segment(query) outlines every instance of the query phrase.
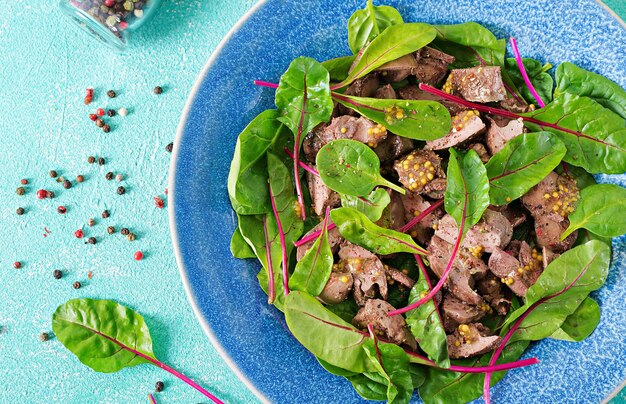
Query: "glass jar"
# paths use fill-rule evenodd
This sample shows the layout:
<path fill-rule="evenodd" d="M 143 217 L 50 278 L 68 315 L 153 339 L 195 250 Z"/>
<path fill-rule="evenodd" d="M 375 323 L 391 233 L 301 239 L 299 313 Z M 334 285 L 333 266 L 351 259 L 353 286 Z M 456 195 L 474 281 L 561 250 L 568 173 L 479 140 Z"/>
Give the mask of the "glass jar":
<path fill-rule="evenodd" d="M 105 44 L 121 52 L 125 50 L 132 32 L 141 26 L 151 18 L 161 4 L 161 0 L 61 0 L 60 5 L 65 14 L 71 18 L 77 25 Z"/>

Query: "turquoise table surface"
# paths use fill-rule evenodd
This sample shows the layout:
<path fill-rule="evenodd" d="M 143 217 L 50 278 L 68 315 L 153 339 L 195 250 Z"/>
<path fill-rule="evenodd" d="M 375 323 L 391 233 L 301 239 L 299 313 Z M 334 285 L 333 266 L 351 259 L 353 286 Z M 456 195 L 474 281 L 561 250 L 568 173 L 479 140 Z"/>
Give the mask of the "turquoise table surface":
<path fill-rule="evenodd" d="M 226 32 L 257 0 L 166 0 L 156 18 L 134 35 L 132 47 L 126 55 L 116 55 L 73 27 L 60 15 L 55 1 L 0 1 L 0 196 L 0 403 L 145 403 L 157 380 L 165 381 L 165 390 L 157 395 L 158 403 L 186 403 L 207 402 L 206 398 L 165 372 L 151 365 L 142 365 L 113 374 L 96 373 L 83 365 L 53 337 L 48 342 L 39 341 L 40 332 L 51 332 L 51 315 L 59 305 L 72 298 L 85 297 L 113 299 L 142 313 L 151 329 L 156 357 L 183 372 L 227 402 L 257 402 L 226 365 L 204 335 L 188 303 L 177 270 L 168 227 L 167 209 L 156 209 L 152 197 L 159 196 L 168 202 L 165 194 L 170 156 L 164 147 L 174 139 L 179 118 L 192 85 L 210 55 Z M 129 116 L 107 118 L 113 130 L 106 135 L 87 118 L 97 107 L 128 108 Z M 73 181 L 78 174 L 84 175 L 85 181 L 67 190 L 47 175 L 51 169 Z M 117 182 L 104 179 L 108 171 L 123 175 L 127 194 L 116 195 Z M 606 4 L 626 18 L 625 0 L 606 0 Z M 87 245 L 72 234 L 82 227 L 86 237 L 96 237 L 97 245 Z M 34 194 L 41 187 L 55 192 L 55 199 L 38 200 Z M 83 104 L 86 87 L 94 87 L 97 95 L 90 107 Z M 17 196 L 15 191 L 21 178 L 29 179 L 26 196 Z M 118 232 L 124 226 L 137 234 L 137 241 L 129 242 Z M 87 164 L 88 155 L 106 158 L 105 166 Z M 138 262 L 132 259 L 136 250 L 144 251 L 145 258 Z M 52 274 L 55 269 L 63 270 L 64 278 L 55 281 Z M 151 89 L 162 85 L 165 92 L 157 97 Z M 110 100 L 105 93 L 113 88 L 119 95 Z M 108 236 L 106 226 L 114 226 L 118 233 Z M 66 215 L 57 214 L 59 204 L 67 207 Z M 100 218 L 105 208 L 112 214 L 108 219 Z M 22 269 L 13 269 L 13 261 L 22 261 Z M 80 281 L 83 287 L 75 291 L 71 283 Z M 27 211 L 22 217 L 15 213 L 19 206 Z M 93 227 L 86 226 L 89 218 L 96 219 Z"/>

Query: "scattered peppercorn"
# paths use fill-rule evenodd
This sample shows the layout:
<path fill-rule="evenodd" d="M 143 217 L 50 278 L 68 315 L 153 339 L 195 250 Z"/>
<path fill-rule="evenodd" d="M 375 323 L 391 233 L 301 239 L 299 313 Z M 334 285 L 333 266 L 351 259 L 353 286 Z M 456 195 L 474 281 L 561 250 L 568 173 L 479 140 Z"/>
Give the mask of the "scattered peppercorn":
<path fill-rule="evenodd" d="M 95 121 L 96 126 L 100 128 L 102 128 L 105 124 L 103 120 L 99 118 Z"/>
<path fill-rule="evenodd" d="M 24 214 L 25 212 L 25 211 L 22 207 L 18 207 L 16 211 L 17 215 L 21 215 L 20 216 Z"/>
<path fill-rule="evenodd" d="M 122 228 L 120 232 L 121 232 L 121 234 L 126 236 L 126 234 L 127 236 L 130 232 L 128 228 Z"/>
<path fill-rule="evenodd" d="M 62 206 L 58 206 L 57 210 L 59 214 L 65 214 L 67 211 L 66 207 Z"/>
<path fill-rule="evenodd" d="M 101 167 L 102 166 L 105 164 L 105 159 L 103 157 L 99 157 L 101 158 L 98 158 L 98 163 Z"/>
<path fill-rule="evenodd" d="M 107 229 L 108 234 L 114 234 L 115 232 L 115 228 L 112 226 L 108 226 Z"/>
<path fill-rule="evenodd" d="M 39 335 L 39 337 L 40 341 L 45 342 L 49 340 L 49 334 L 45 332 L 44 332 Z"/>
<path fill-rule="evenodd" d="M 127 116 L 128 112 L 129 111 L 125 108 L 123 107 L 118 110 L 119 115 L 123 117 Z"/>
<path fill-rule="evenodd" d="M 82 285 L 81 284 L 81 283 L 77 281 L 73 283 L 73 288 L 76 289 L 80 289 Z"/>
<path fill-rule="evenodd" d="M 133 233 L 131 232 L 126 235 L 128 236 L 126 236 L 129 241 L 135 241 L 136 239 L 136 235 Z"/>
<path fill-rule="evenodd" d="M 85 243 L 86 244 L 94 244 L 95 246 L 96 242 L 97 242 L 95 237 L 90 237 L 90 239 L 89 237 Z"/>
<path fill-rule="evenodd" d="M 104 210 L 102 213 L 102 218 L 107 218 L 111 215 L 110 214 L 108 210 Z"/>
<path fill-rule="evenodd" d="M 162 392 L 164 388 L 164 383 L 161 381 L 157 381 L 155 387 L 155 391 L 158 392 Z"/>
<path fill-rule="evenodd" d="M 62 271 L 57 269 L 53 271 L 53 277 L 58 280 L 62 278 L 63 274 Z"/>
<path fill-rule="evenodd" d="M 123 181 L 124 177 L 122 174 L 117 174 L 115 178 L 117 179 L 115 180 L 119 182 Z"/>
<path fill-rule="evenodd" d="M 91 271 L 89 271 L 87 275 L 88 279 L 92 279 L 93 277 L 93 272 Z"/>
<path fill-rule="evenodd" d="M 170 153 L 173 151 L 173 143 L 170 143 L 166 145 L 166 151 Z"/>
<path fill-rule="evenodd" d="M 107 172 L 105 175 L 105 179 L 108 180 L 112 180 L 114 176 L 115 175 L 111 172 Z"/>
<path fill-rule="evenodd" d="M 82 175 L 77 175 L 76 178 L 76 182 L 78 183 L 82 183 L 84 180 L 84 176 Z"/>
<path fill-rule="evenodd" d="M 89 114 L 90 121 L 91 120 L 95 122 L 98 118 L 96 114 Z"/>
<path fill-rule="evenodd" d="M 65 180 L 63 183 L 63 187 L 66 189 L 70 189 L 72 186 L 71 182 L 69 180 Z"/>
<path fill-rule="evenodd" d="M 91 227 L 93 227 L 95 224 L 95 220 L 92 218 L 91 217 L 88 221 L 88 225 Z"/>
<path fill-rule="evenodd" d="M 98 108 L 96 111 L 97 116 L 100 116 L 101 117 L 105 115 L 105 112 L 103 108 Z"/>
<path fill-rule="evenodd" d="M 116 111 L 113 109 L 108 109 L 107 114 L 110 117 L 114 117 L 116 115 Z"/>
<path fill-rule="evenodd" d="M 123 195 L 126 191 L 124 187 L 123 186 L 119 186 L 117 189 L 117 194 L 119 195 Z"/>
<path fill-rule="evenodd" d="M 154 93 L 158 95 L 162 93 L 163 92 L 163 88 L 160 86 L 156 86 L 153 91 L 154 91 Z"/>
<path fill-rule="evenodd" d="M 56 181 L 58 183 L 65 181 L 65 178 L 62 176 L 61 176 L 57 178 Z"/>
<path fill-rule="evenodd" d="M 104 124 L 102 128 L 103 132 L 105 133 L 109 133 L 111 129 L 109 124 Z"/>
<path fill-rule="evenodd" d="M 20 195 L 21 196 L 25 194 L 25 192 L 26 192 L 24 187 L 18 187 L 16 190 L 17 195 Z"/>
<path fill-rule="evenodd" d="M 52 191 L 46 191 L 47 198 L 50 198 L 51 199 L 55 197 L 55 193 Z"/>
<path fill-rule="evenodd" d="M 48 197 L 48 191 L 44 190 L 45 189 L 41 189 L 36 192 L 37 199 L 44 199 Z M 19 191 L 19 189 L 17 190 Z M 19 194 L 19 192 L 17 193 Z"/>
<path fill-rule="evenodd" d="M 91 164 L 95 163 L 96 160 L 94 156 L 89 156 L 87 160 L 89 164 Z"/>
<path fill-rule="evenodd" d="M 49 174 L 51 178 L 55 178 L 59 175 L 58 174 L 55 170 L 51 170 L 49 173 Z"/>
<path fill-rule="evenodd" d="M 164 202 L 160 197 L 156 196 L 153 199 L 157 208 L 162 209 L 164 206 Z"/>
<path fill-rule="evenodd" d="M 107 91 L 107 96 L 110 98 L 115 98 L 116 96 L 116 92 L 114 90 L 111 90 Z"/>
<path fill-rule="evenodd" d="M 143 257 L 143 253 L 141 251 L 137 251 L 136 253 L 135 251 L 134 258 L 136 261 L 140 261 Z"/>
<path fill-rule="evenodd" d="M 20 267 L 22 266 L 21 262 L 17 261 L 13 263 L 13 267 L 16 269 L 22 268 Z"/>
<path fill-rule="evenodd" d="M 22 185 L 26 185 L 28 184 L 28 180 L 26 179 L 21 179 L 20 182 Z"/>
<path fill-rule="evenodd" d="M 80 229 L 74 232 L 75 237 L 79 239 L 83 238 L 84 234 L 84 232 Z"/>

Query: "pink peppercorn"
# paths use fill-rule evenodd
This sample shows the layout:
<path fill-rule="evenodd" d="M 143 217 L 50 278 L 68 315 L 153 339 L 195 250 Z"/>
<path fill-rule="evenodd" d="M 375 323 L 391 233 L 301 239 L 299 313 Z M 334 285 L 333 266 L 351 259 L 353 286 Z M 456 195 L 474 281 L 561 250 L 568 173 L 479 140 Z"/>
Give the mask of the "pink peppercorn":
<path fill-rule="evenodd" d="M 113 7 L 115 4 L 115 0 L 105 0 L 104 2 L 105 6 L 109 7 Z"/>
<path fill-rule="evenodd" d="M 101 117 L 105 115 L 105 112 L 103 108 L 98 108 L 96 111 L 97 116 L 100 116 Z"/>
<path fill-rule="evenodd" d="M 89 114 L 90 121 L 91 120 L 95 122 L 98 118 L 96 114 Z"/>
<path fill-rule="evenodd" d="M 67 210 L 64 206 L 58 206 L 57 210 L 59 214 L 65 214 Z"/>
<path fill-rule="evenodd" d="M 28 184 L 28 180 L 26 179 L 21 179 L 20 182 L 22 185 L 26 185 Z"/>
<path fill-rule="evenodd" d="M 93 97 L 94 92 L 93 88 L 87 88 L 86 91 L 86 96 L 89 97 Z"/>
<path fill-rule="evenodd" d="M 21 262 L 17 261 L 13 263 L 13 267 L 16 269 L 17 269 L 21 268 L 21 264 L 22 266 Z"/>
<path fill-rule="evenodd" d="M 48 191 L 44 190 L 45 189 L 41 189 L 36 192 L 37 199 L 44 199 L 48 197 L 49 195 Z"/>
<path fill-rule="evenodd" d="M 124 21 L 123 21 L 119 23 L 119 26 L 120 30 L 124 30 L 128 28 L 128 23 Z"/>
<path fill-rule="evenodd" d="M 156 196 L 153 199 L 157 208 L 162 209 L 164 206 L 164 202 L 160 197 Z"/>
<path fill-rule="evenodd" d="M 84 234 L 82 230 L 80 228 L 79 230 L 75 231 L 74 236 L 75 234 L 75 237 L 79 239 L 83 238 Z"/>
<path fill-rule="evenodd" d="M 138 261 L 142 260 L 143 256 L 143 253 L 140 251 L 138 251 L 134 253 L 134 258 L 137 262 Z"/>

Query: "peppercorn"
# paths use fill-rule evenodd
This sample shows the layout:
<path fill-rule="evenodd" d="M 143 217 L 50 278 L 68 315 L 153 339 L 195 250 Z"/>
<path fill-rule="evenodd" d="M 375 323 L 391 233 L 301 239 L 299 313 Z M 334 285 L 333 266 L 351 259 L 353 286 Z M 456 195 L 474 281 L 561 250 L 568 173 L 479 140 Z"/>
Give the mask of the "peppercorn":
<path fill-rule="evenodd" d="M 46 197 L 51 199 L 55 197 L 55 193 L 52 191 L 46 191 Z"/>
<path fill-rule="evenodd" d="M 25 212 L 25 211 L 22 207 L 18 207 L 16 211 L 17 215 L 21 215 L 20 216 L 24 214 Z"/>
<path fill-rule="evenodd" d="M 58 173 L 54 170 L 52 170 L 49 172 L 49 176 L 52 178 L 56 178 L 58 175 Z"/>
<path fill-rule="evenodd" d="M 62 271 L 57 269 L 53 271 L 53 277 L 58 280 L 62 278 L 63 274 Z"/>
<path fill-rule="evenodd" d="M 133 233 L 131 232 L 126 236 L 129 241 L 135 241 L 136 239 L 136 235 Z"/>
<path fill-rule="evenodd" d="M 91 217 L 88 221 L 88 225 L 91 227 L 93 227 L 95 224 L 95 220 L 92 218 Z"/>
<path fill-rule="evenodd" d="M 173 151 L 173 143 L 168 143 L 170 144 L 166 145 L 166 151 L 170 153 Z"/>
<path fill-rule="evenodd" d="M 25 192 L 26 192 L 24 187 L 18 187 L 16 190 L 17 195 L 21 196 L 25 194 Z"/>
<path fill-rule="evenodd" d="M 105 175 L 105 179 L 108 180 L 112 180 L 114 176 L 115 175 L 111 172 L 107 172 Z"/>
<path fill-rule="evenodd" d="M 100 116 L 100 117 L 105 115 L 105 112 L 103 108 L 98 108 L 96 111 L 96 115 Z"/>
<path fill-rule="evenodd" d="M 101 167 L 102 166 L 105 164 L 105 159 L 103 157 L 99 157 L 101 158 L 98 158 L 98 163 Z"/>
<path fill-rule="evenodd" d="M 110 214 L 108 210 L 104 210 L 102 213 L 102 218 L 107 218 L 111 215 Z"/>
<path fill-rule="evenodd" d="M 86 244 L 94 244 L 95 246 L 96 242 L 97 242 L 95 237 L 90 237 L 90 239 L 89 237 L 85 243 Z"/>
<path fill-rule="evenodd" d="M 116 96 L 116 92 L 114 90 L 111 90 L 107 91 L 107 96 L 110 98 L 115 98 Z"/>
<path fill-rule="evenodd" d="M 80 282 L 76 281 L 73 284 L 73 288 L 76 289 L 80 289 L 82 285 L 81 284 Z"/>
<path fill-rule="evenodd" d="M 157 208 L 162 209 L 164 206 L 164 202 L 160 197 L 156 196 L 153 199 Z"/>
<path fill-rule="evenodd" d="M 80 229 L 76 231 L 75 230 L 74 236 L 75 234 L 75 237 L 80 239 L 84 236 L 84 232 Z"/>
<path fill-rule="evenodd" d="M 63 187 L 66 189 L 70 189 L 72 186 L 71 182 L 69 180 L 65 180 L 63 183 Z"/>
<path fill-rule="evenodd" d="M 20 182 L 22 185 L 26 185 L 28 184 L 28 180 L 26 179 L 21 179 Z"/>
<path fill-rule="evenodd" d="M 95 122 L 98 118 L 96 114 L 89 114 L 89 119 Z"/>
<path fill-rule="evenodd" d="M 125 108 L 123 107 L 118 110 L 119 115 L 123 117 L 127 116 L 128 112 L 129 111 Z"/>
<path fill-rule="evenodd" d="M 20 269 L 22 265 L 21 262 L 17 261 L 13 263 L 13 267 L 16 269 Z"/>
<path fill-rule="evenodd" d="M 44 332 L 39 335 L 39 337 L 40 341 L 45 342 L 49 340 L 49 334 L 45 332 Z"/>
<path fill-rule="evenodd" d="M 164 383 L 161 381 L 157 381 L 155 387 L 155 391 L 158 392 L 162 392 L 164 388 Z"/>
<path fill-rule="evenodd" d="M 143 253 L 140 251 L 136 251 L 134 255 L 134 259 L 137 261 L 139 261 L 143 259 Z"/>
<path fill-rule="evenodd" d="M 105 124 L 103 120 L 99 118 L 95 121 L 96 126 L 102 128 Z"/>
<path fill-rule="evenodd" d="M 82 183 L 84 180 L 84 176 L 82 175 L 77 175 L 76 178 L 76 182 L 78 183 Z"/>
<path fill-rule="evenodd" d="M 66 207 L 62 206 L 58 206 L 57 210 L 59 214 L 65 214 L 67 211 Z"/>
<path fill-rule="evenodd" d="M 108 234 L 114 234 L 115 232 L 115 228 L 112 226 L 108 226 L 107 229 Z"/>
<path fill-rule="evenodd" d="M 130 232 L 128 228 L 122 228 L 120 232 L 121 232 L 121 234 L 126 236 L 126 234 L 127 236 Z"/>
<path fill-rule="evenodd" d="M 163 88 L 160 86 L 156 86 L 153 91 L 154 91 L 154 93 L 158 95 L 162 93 L 163 92 Z"/>
<path fill-rule="evenodd" d="M 105 133 L 109 133 L 111 129 L 110 126 L 111 125 L 105 124 L 104 125 L 102 128 L 103 132 Z"/>
<path fill-rule="evenodd" d="M 110 117 L 114 117 L 116 115 L 116 111 L 113 109 L 108 109 L 107 114 Z"/>
<path fill-rule="evenodd" d="M 121 182 L 124 178 L 125 177 L 121 174 L 117 174 L 115 178 L 116 178 L 116 181 Z"/>
<path fill-rule="evenodd" d="M 124 187 L 123 186 L 119 186 L 117 189 L 117 194 L 119 195 L 123 195 L 126 191 Z"/>
<path fill-rule="evenodd" d="M 37 199 L 44 199 L 48 197 L 48 191 L 44 190 L 45 189 L 41 189 L 36 192 Z"/>
<path fill-rule="evenodd" d="M 87 160 L 89 164 L 91 164 L 95 163 L 96 160 L 94 156 L 89 156 Z"/>

